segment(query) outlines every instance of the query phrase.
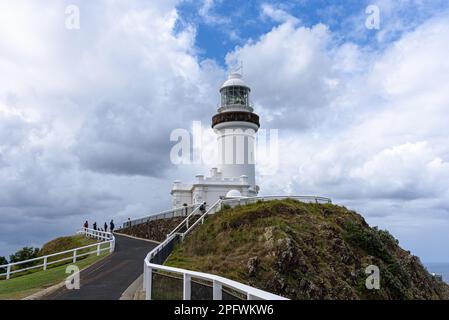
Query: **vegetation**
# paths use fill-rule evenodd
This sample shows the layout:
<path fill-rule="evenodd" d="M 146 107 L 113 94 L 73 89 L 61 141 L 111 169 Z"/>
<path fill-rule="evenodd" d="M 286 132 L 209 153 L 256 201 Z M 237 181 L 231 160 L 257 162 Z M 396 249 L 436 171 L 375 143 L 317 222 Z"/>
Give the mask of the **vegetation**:
<path fill-rule="evenodd" d="M 70 275 L 66 273 L 66 266 L 59 266 L 45 271 L 41 271 L 8 280 L 0 281 L 0 300 L 21 299 L 49 287 L 61 282 Z M 75 263 L 81 270 L 94 263 L 108 254 L 108 251 L 99 256 L 95 255 L 91 255 L 84 259 Z"/>
<path fill-rule="evenodd" d="M 9 257 L 11 262 L 17 262 L 44 256 L 77 248 L 96 243 L 98 241 L 81 235 L 76 235 L 74 236 L 68 236 L 55 239 L 43 245 L 42 249 L 27 247 L 24 248 Z M 17 270 L 36 265 L 42 264 L 43 260 L 38 260 L 27 263 L 21 264 L 17 266 L 13 266 L 12 271 Z M 18 272 L 11 275 L 12 278 L 19 277 L 28 274 L 39 272 L 43 269 L 37 268 L 22 272 Z M 65 254 L 59 255 L 50 258 L 46 261 L 49 263 L 66 258 L 72 257 L 72 253 Z M 68 263 L 71 260 L 66 260 L 61 262 L 48 265 L 48 269 L 57 267 Z M 77 251 L 78 255 L 96 250 L 95 248 L 88 248 Z M 87 254 L 86 256 L 78 257 L 77 260 L 82 260 L 88 258 Z M 101 246 L 104 248 L 110 244 L 105 244 Z M 1 277 L 0 280 L 5 279 L 5 277 Z"/>
<path fill-rule="evenodd" d="M 216 274 L 294 299 L 449 299 L 449 286 L 431 276 L 422 265 L 418 258 L 398 246 L 398 241 L 388 232 L 369 227 L 362 216 L 343 207 L 330 204 L 308 204 L 289 199 L 264 202 L 233 208 L 224 208 L 220 213 L 210 217 L 180 244 L 175 249 L 166 264 L 172 266 Z M 378 266 L 380 270 L 380 290 L 368 290 L 365 285 L 367 275 L 364 270 L 370 265 Z"/>
<path fill-rule="evenodd" d="M 0 265 L 4 265 L 8 264 L 8 263 L 7 259 L 3 256 L 0 256 Z M 6 268 L 0 268 L 0 273 L 4 273 L 6 272 Z"/>
<path fill-rule="evenodd" d="M 39 249 L 38 248 L 28 247 L 24 247 L 11 256 L 10 254 L 10 261 L 11 263 L 23 261 L 35 258 L 38 256 Z M 25 263 L 20 266 L 24 268 L 31 266 L 35 264 L 35 262 L 28 262 L 30 263 Z"/>

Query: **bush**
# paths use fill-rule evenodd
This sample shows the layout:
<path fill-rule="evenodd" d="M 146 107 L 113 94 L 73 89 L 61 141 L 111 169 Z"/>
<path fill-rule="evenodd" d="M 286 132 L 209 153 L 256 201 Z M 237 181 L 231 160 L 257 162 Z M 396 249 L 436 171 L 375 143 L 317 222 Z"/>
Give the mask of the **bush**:
<path fill-rule="evenodd" d="M 344 237 L 346 241 L 364 250 L 368 254 L 375 257 L 379 258 L 388 264 L 392 262 L 392 257 L 388 252 L 382 240 L 386 236 L 379 231 L 375 229 L 364 228 L 363 226 L 352 221 L 349 221 L 346 226 Z"/>
<path fill-rule="evenodd" d="M 7 259 L 3 256 L 0 256 L 0 265 L 4 265 L 8 264 L 8 263 Z M 6 273 L 6 268 L 0 268 L 0 273 Z"/>
<path fill-rule="evenodd" d="M 28 247 L 24 247 L 11 256 L 10 254 L 10 262 L 12 263 L 14 262 L 18 262 L 31 259 L 38 257 L 39 250 L 38 248 Z M 38 263 L 38 261 L 35 261 L 26 263 L 20 265 L 20 269 L 29 267 L 34 265 Z"/>

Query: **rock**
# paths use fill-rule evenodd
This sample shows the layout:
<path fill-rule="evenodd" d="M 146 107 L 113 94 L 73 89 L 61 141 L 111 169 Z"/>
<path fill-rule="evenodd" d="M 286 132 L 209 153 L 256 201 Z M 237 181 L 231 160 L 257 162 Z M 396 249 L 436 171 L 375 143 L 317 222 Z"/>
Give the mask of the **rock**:
<path fill-rule="evenodd" d="M 257 268 L 260 262 L 258 257 L 256 256 L 251 258 L 250 258 L 247 263 L 247 267 L 249 276 L 251 277 L 255 276 L 256 272 L 257 272 Z"/>

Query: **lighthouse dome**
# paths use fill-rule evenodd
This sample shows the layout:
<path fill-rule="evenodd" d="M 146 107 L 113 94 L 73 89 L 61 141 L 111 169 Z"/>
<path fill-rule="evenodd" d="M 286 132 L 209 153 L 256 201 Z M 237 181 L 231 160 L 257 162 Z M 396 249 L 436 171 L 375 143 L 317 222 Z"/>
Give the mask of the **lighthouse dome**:
<path fill-rule="evenodd" d="M 240 191 L 234 189 L 229 191 L 228 191 L 225 197 L 225 198 L 229 199 L 234 198 L 241 198 L 242 196 L 240 192 Z"/>
<path fill-rule="evenodd" d="M 250 89 L 248 85 L 243 81 L 242 76 L 241 74 L 237 73 L 232 73 L 230 74 L 229 74 L 228 78 L 223 84 L 220 89 L 220 91 L 227 87 L 236 87 L 234 86 L 240 87 L 244 87 L 248 89 L 250 92 Z"/>

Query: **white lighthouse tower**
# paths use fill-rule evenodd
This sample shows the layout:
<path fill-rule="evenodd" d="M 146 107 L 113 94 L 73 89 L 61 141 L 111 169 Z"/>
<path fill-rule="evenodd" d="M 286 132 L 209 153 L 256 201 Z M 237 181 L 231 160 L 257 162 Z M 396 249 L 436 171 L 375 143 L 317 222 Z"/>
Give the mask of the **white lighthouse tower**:
<path fill-rule="evenodd" d="M 212 117 L 212 127 L 217 135 L 219 160 L 218 168 L 212 168 L 209 176 L 197 175 L 195 184 L 183 184 L 179 181 L 175 181 L 171 193 L 173 197 L 173 207 L 179 207 L 185 204 L 192 204 L 206 202 L 211 204 L 230 193 L 234 195 L 239 194 L 243 196 L 255 196 L 258 192 L 255 177 L 255 136 L 260 126 L 258 115 L 253 112 L 249 97 L 251 89 L 243 80 L 240 73 L 231 73 L 220 89 L 221 102 L 216 114 Z"/>
<path fill-rule="evenodd" d="M 255 180 L 255 135 L 260 126 L 259 121 L 259 116 L 253 112 L 253 109 L 250 104 L 249 95 L 251 90 L 242 79 L 241 75 L 237 73 L 231 73 L 220 89 L 221 99 L 221 104 L 216 115 L 212 118 L 212 126 L 218 137 L 218 141 L 220 168 L 223 177 L 229 178 L 246 176 L 251 187 L 251 191 L 255 191 L 256 187 Z"/>

